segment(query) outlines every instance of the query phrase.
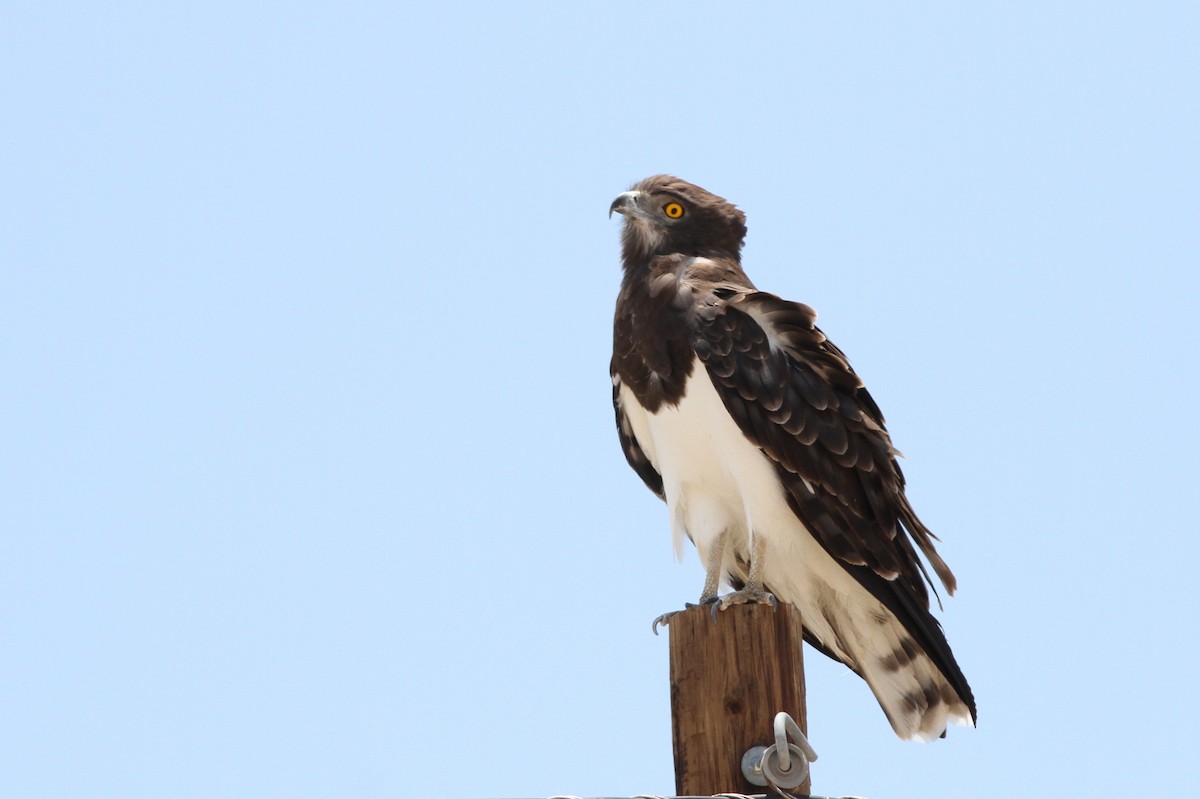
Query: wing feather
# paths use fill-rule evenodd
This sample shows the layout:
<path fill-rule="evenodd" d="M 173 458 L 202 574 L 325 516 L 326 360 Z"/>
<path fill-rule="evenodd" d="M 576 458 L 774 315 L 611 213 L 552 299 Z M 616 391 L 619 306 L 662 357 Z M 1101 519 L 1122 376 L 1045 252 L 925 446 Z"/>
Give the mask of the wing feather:
<path fill-rule="evenodd" d="M 904 478 L 881 412 L 844 355 L 815 325 L 815 313 L 808 306 L 749 289 L 736 293 L 725 289 L 721 295 L 713 292 L 692 319 L 693 345 L 730 413 L 744 433 L 773 460 L 791 509 L 836 561 L 895 615 L 936 663 L 975 717 L 974 698 L 937 621 L 930 613 L 927 585 L 934 586 L 917 551 L 922 552 L 949 593 L 955 590 L 955 578 L 935 549 L 933 535 L 918 519 L 904 493 Z"/>
<path fill-rule="evenodd" d="M 830 553 L 848 565 L 867 567 L 886 580 L 897 580 L 927 607 L 929 599 L 924 568 L 913 544 L 924 554 L 950 594 L 956 585 L 952 574 L 935 550 L 933 536 L 916 516 L 904 495 L 904 479 L 881 412 L 842 352 L 816 326 L 812 308 L 759 291 L 732 292 L 725 286 L 719 295 L 714 289 L 703 304 L 706 312 L 693 314 L 693 346 L 738 425 L 777 465 L 793 508 Z"/>
<path fill-rule="evenodd" d="M 621 381 L 614 371 L 613 378 L 613 402 L 619 441 L 628 463 L 648 487 L 661 499 L 665 499 L 665 495 L 662 476 L 654 466 L 638 441 L 620 395 Z"/>

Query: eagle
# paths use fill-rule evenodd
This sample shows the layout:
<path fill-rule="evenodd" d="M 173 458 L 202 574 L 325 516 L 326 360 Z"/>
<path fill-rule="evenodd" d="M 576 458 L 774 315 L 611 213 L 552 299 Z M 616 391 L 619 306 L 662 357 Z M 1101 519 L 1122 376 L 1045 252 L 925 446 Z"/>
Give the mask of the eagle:
<path fill-rule="evenodd" d="M 973 726 L 977 717 L 973 694 L 930 607 L 928 586 L 936 591 L 918 549 L 950 595 L 957 582 L 906 497 L 904 479 L 882 413 L 841 350 L 821 333 L 812 307 L 757 290 L 741 266 L 741 251 L 747 230 L 745 214 L 722 197 L 673 176 L 658 175 L 644 179 L 616 197 L 609 209 L 623 216 L 621 239 L 623 277 L 616 305 L 611 373 L 618 437 L 628 463 L 650 490 L 666 502 L 677 557 L 690 538 L 707 572 L 699 602 L 714 604 L 714 613 L 738 603 L 788 601 L 801 611 L 808 643 L 864 678 L 899 738 L 926 740 L 945 736 L 948 721 Z"/>

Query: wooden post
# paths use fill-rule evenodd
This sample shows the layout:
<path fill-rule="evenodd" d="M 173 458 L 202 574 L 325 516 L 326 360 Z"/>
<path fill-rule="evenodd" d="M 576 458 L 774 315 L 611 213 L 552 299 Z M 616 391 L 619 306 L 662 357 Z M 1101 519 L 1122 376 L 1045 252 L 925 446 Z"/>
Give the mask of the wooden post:
<path fill-rule="evenodd" d="M 776 608 L 756 604 L 736 605 L 718 613 L 714 621 L 711 606 L 692 607 L 671 617 L 669 624 L 672 727 L 677 796 L 707 796 L 727 792 L 750 794 L 770 793 L 770 789 L 748 783 L 741 773 L 741 757 L 751 746 L 773 744 L 773 719 L 779 711 L 787 711 L 807 735 L 802 650 L 803 627 L 799 610 L 783 602 Z M 810 791 L 810 779 L 792 792 L 803 795 Z"/>

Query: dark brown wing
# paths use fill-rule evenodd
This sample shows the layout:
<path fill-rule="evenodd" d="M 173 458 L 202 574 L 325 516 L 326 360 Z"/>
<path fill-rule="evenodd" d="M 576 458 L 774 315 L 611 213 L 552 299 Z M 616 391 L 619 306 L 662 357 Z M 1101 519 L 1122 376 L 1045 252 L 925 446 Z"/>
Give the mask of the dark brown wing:
<path fill-rule="evenodd" d="M 613 402 L 619 439 L 622 449 L 629 464 L 648 487 L 661 499 L 665 499 L 662 475 L 654 467 L 638 442 L 625 412 L 621 398 L 619 377 L 613 372 Z"/>
<path fill-rule="evenodd" d="M 707 302 L 697 306 L 693 319 L 693 345 L 738 426 L 775 462 L 793 510 L 831 555 L 846 565 L 864 567 L 885 580 L 898 582 L 928 608 L 924 570 L 913 544 L 920 548 L 951 594 L 955 588 L 954 577 L 934 549 L 933 536 L 916 517 L 904 494 L 904 481 L 881 412 L 843 354 L 815 325 L 815 312 L 806 305 L 785 301 L 769 293 L 716 287 Z"/>
<path fill-rule="evenodd" d="M 694 350 L 705 365 L 728 411 L 742 430 L 774 463 L 792 510 L 823 546 L 857 581 L 890 610 L 934 660 L 975 716 L 974 698 L 937 621 L 929 612 L 928 577 L 914 546 L 919 547 L 949 592 L 954 593 L 955 578 L 935 550 L 931 532 L 919 521 L 904 494 L 904 480 L 880 410 L 840 350 L 815 326 L 815 311 L 803 304 L 788 302 L 768 293 L 713 285 L 707 298 L 694 306 L 691 325 Z M 820 642 L 805 636 L 826 654 L 831 654 Z"/>

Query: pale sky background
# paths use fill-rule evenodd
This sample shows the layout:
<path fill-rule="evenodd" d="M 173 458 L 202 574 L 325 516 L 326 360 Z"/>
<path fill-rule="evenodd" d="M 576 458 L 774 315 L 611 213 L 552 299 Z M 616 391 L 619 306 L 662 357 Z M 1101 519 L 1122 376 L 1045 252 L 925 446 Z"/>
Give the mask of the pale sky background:
<path fill-rule="evenodd" d="M 885 411 L 919 510 L 962 586 L 940 617 L 979 702 L 979 727 L 928 745 L 898 742 L 863 682 L 812 651 L 807 659 L 815 794 L 932 798 L 1200 794 L 1197 457 L 1200 321 L 1200 6 L 1193 2 L 607 2 L 599 3 L 37 3 L 0 11 L 0 795 L 7 797 L 520 797 L 673 793 L 666 638 L 650 635 L 650 619 L 698 597 L 704 574 L 693 552 L 673 563 L 665 509 L 625 464 L 614 434 L 607 369 L 619 260 L 612 197 L 649 173 L 672 172 L 731 199 L 749 214 L 745 267 L 761 288 L 814 305 Z"/>

